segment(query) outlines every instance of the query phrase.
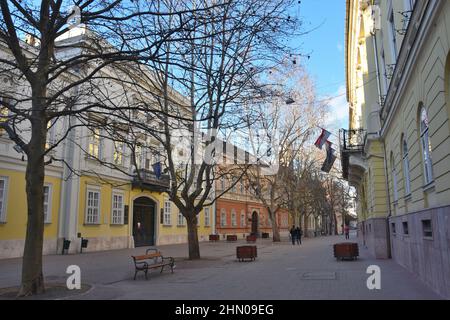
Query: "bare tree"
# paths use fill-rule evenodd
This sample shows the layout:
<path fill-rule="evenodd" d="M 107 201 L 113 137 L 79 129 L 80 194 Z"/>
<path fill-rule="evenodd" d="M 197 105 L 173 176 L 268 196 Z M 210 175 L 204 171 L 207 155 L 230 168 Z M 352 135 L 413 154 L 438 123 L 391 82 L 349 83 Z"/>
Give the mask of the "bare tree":
<path fill-rule="evenodd" d="M 260 165 L 253 170 L 249 170 L 247 175 L 254 192 L 267 208 L 272 224 L 274 241 L 280 241 L 276 215 L 281 208 L 295 210 L 294 199 L 298 197 L 299 190 L 295 187 L 287 190 L 286 186 L 292 186 L 296 173 L 299 169 L 299 160 L 306 145 L 311 139 L 311 133 L 324 117 L 324 106 L 316 102 L 316 97 L 313 84 L 305 70 L 301 67 L 300 62 L 293 64 L 291 59 L 287 59 L 276 69 L 272 70 L 271 77 L 277 86 L 273 89 L 277 94 L 276 99 L 272 99 L 262 108 L 257 121 L 252 127 L 260 130 L 253 130 L 253 135 L 258 134 L 266 140 L 255 145 L 255 154 L 259 157 L 265 153 L 270 153 L 272 159 L 279 169 L 274 172 L 269 172 L 263 168 L 272 164 L 262 161 Z M 277 87 L 282 86 L 282 91 Z"/>
<path fill-rule="evenodd" d="M 0 44 L 2 48 L 0 60 L 0 73 L 9 80 L 1 91 L 2 106 L 7 110 L 7 115 L 3 116 L 0 126 L 26 157 L 26 186 L 28 218 L 22 270 L 21 296 L 42 293 L 44 289 L 42 266 L 42 256 L 44 221 L 43 194 L 45 166 L 57 160 L 51 153 L 69 134 L 75 127 L 85 125 L 84 120 L 89 112 L 122 115 L 115 107 L 92 99 L 104 78 L 107 69 L 123 73 L 124 63 L 147 63 L 160 60 L 164 55 L 160 49 L 165 42 L 177 41 L 190 30 L 192 18 L 207 8 L 200 5 L 195 8 L 186 4 L 174 13 L 158 1 L 81 0 L 73 2 L 60 0 L 20 1 L 0 1 Z M 59 133 L 59 138 L 48 145 L 48 131 L 59 119 L 67 124 Z M 153 24 L 155 17 L 172 21 L 165 29 Z M 86 30 L 78 35 L 73 33 L 77 30 Z M 217 6 L 213 3 L 208 8 Z M 95 125 L 89 129 L 96 130 Z"/>

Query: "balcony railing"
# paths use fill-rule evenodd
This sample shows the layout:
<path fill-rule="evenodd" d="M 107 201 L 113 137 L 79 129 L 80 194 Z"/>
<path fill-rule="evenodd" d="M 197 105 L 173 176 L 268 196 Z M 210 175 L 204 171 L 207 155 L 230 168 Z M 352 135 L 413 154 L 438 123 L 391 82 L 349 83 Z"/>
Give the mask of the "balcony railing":
<path fill-rule="evenodd" d="M 364 148 L 367 132 L 365 129 L 355 129 L 349 130 L 341 129 L 341 141 L 342 151 L 345 152 L 362 152 Z"/>
<path fill-rule="evenodd" d="M 170 187 L 170 176 L 166 174 L 161 174 L 159 179 L 154 172 L 149 170 L 144 169 L 140 169 L 135 172 L 133 183 L 133 187 L 144 189 L 152 191 L 162 192 L 167 191 Z"/>

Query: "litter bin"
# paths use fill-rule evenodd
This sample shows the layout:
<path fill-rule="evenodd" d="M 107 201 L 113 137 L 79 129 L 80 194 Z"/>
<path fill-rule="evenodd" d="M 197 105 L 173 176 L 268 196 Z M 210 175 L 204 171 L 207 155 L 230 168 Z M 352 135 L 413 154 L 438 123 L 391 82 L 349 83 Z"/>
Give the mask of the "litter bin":
<path fill-rule="evenodd" d="M 83 248 L 87 248 L 88 244 L 88 239 L 83 239 L 82 237 L 81 244 L 81 248 L 80 253 L 82 253 Z"/>
<path fill-rule="evenodd" d="M 64 256 L 66 249 L 68 254 L 68 249 L 69 251 L 71 241 L 70 240 L 66 240 L 64 237 L 63 243 L 62 256 L 63 254 Z"/>

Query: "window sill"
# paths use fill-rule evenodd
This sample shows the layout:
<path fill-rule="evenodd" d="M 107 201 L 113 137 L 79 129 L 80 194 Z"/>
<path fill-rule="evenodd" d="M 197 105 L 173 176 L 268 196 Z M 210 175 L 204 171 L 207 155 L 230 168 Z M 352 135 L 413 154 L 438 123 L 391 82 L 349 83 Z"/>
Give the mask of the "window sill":
<path fill-rule="evenodd" d="M 424 235 L 423 240 L 433 241 L 435 239 L 432 237 L 427 237 L 425 236 Z"/>
<path fill-rule="evenodd" d="M 104 158 L 98 158 L 94 156 L 87 154 L 85 156 L 85 160 L 90 162 L 98 164 L 98 163 L 105 162 L 106 159 Z"/>
<path fill-rule="evenodd" d="M 435 190 L 435 184 L 434 180 L 432 181 L 431 182 L 427 184 L 422 187 L 423 192 L 427 193 L 431 192 Z"/>
<path fill-rule="evenodd" d="M 110 223 L 110 226 L 123 226 L 126 224 L 124 223 Z"/>
<path fill-rule="evenodd" d="M 172 225 L 170 224 L 163 224 L 163 227 L 168 228 L 172 227 Z"/>
<path fill-rule="evenodd" d="M 405 194 L 404 200 L 406 201 L 410 201 L 412 198 L 412 194 L 410 193 L 406 195 Z"/>
<path fill-rule="evenodd" d="M 84 223 L 83 226 L 101 226 L 101 223 Z"/>
<path fill-rule="evenodd" d="M 186 227 L 186 225 L 177 225 L 177 229 L 178 228 Z"/>

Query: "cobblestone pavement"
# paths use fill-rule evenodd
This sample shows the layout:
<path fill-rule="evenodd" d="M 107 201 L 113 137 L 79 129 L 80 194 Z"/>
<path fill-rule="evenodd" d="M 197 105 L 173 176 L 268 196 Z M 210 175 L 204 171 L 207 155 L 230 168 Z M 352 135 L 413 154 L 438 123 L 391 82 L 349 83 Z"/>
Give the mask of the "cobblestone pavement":
<path fill-rule="evenodd" d="M 44 273 L 47 281 L 65 283 L 67 277 L 66 270 L 68 265 L 77 264 L 81 269 L 82 283 L 91 284 L 92 288 L 84 294 L 72 296 L 71 299 L 115 299 L 216 300 L 291 300 L 316 299 L 320 300 L 335 299 L 442 299 L 406 270 L 391 260 L 378 260 L 369 258 L 365 249 L 360 247 L 360 258 L 355 261 L 337 261 L 333 256 L 333 243 L 346 241 L 341 236 L 306 239 L 301 246 L 293 246 L 286 238 L 283 242 L 274 244 L 271 240 L 261 239 L 257 240 L 258 258 L 253 262 L 238 262 L 235 255 L 236 247 L 245 242 L 229 243 L 222 241 L 217 243 L 201 242 L 202 261 L 187 261 L 187 245 L 168 245 L 158 247 L 165 256 L 174 256 L 176 260 L 175 274 L 165 271 L 161 274 L 154 269 L 146 282 L 142 272 L 134 282 L 134 267 L 130 255 L 144 253 L 146 248 L 141 248 L 69 255 L 44 256 Z M 20 281 L 21 259 L 0 260 L 0 288 L 17 286 Z M 368 290 L 366 283 L 369 276 L 366 272 L 368 265 L 378 265 L 381 269 L 381 290 Z"/>

